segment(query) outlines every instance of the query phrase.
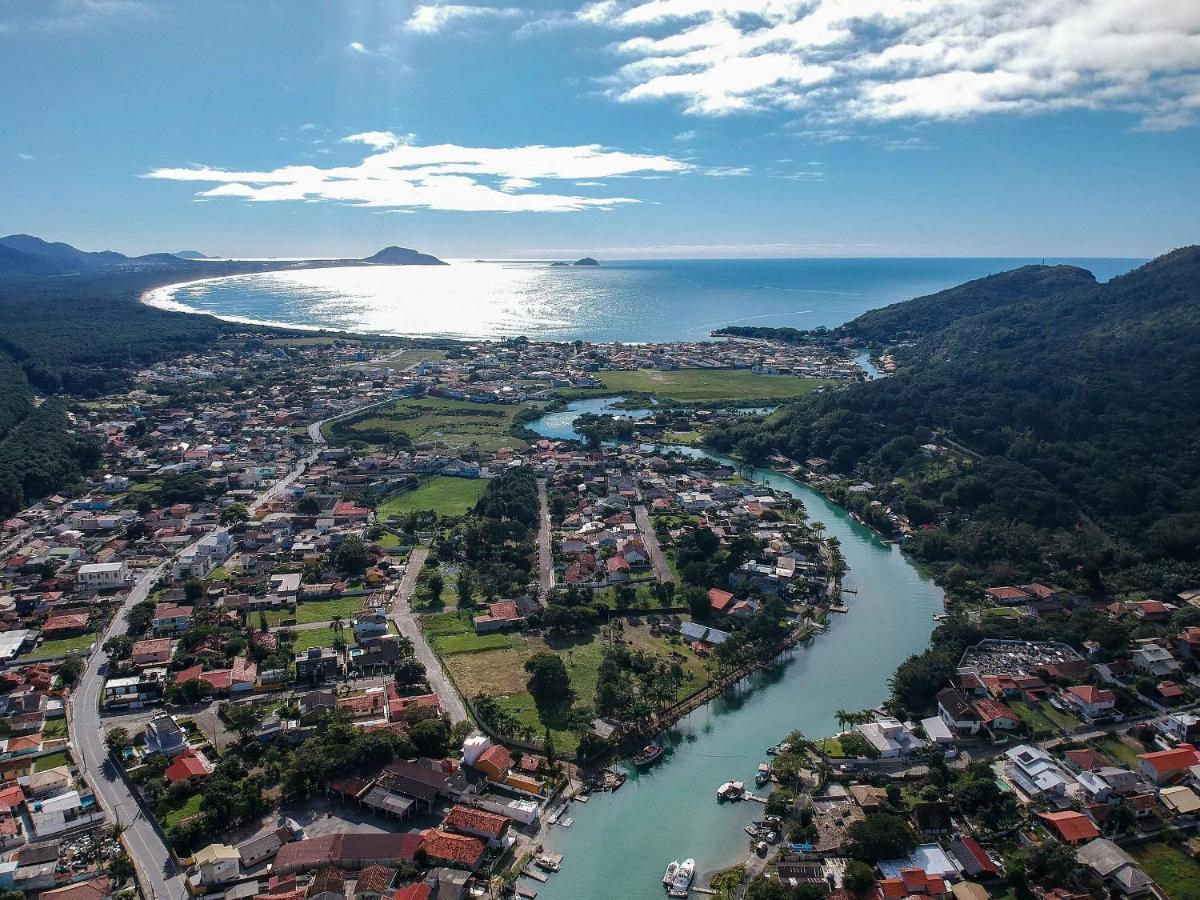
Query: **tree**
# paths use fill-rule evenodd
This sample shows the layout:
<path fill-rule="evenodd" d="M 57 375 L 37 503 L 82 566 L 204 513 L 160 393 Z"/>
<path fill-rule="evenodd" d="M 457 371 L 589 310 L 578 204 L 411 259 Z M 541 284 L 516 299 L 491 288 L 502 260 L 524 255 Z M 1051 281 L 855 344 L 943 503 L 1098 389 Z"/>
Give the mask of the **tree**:
<path fill-rule="evenodd" d="M 198 579 L 193 578 L 185 581 L 184 586 L 185 599 L 191 604 L 195 604 L 200 600 L 204 593 L 204 585 L 202 581 Z"/>
<path fill-rule="evenodd" d="M 298 503 L 296 508 L 298 513 L 305 516 L 315 516 L 320 514 L 321 510 L 319 502 L 313 497 L 304 497 Z"/>
<path fill-rule="evenodd" d="M 117 635 L 105 642 L 102 649 L 107 653 L 110 658 L 116 660 L 121 660 L 129 658 L 132 652 L 133 642 L 131 638 L 126 635 Z"/>
<path fill-rule="evenodd" d="M 239 503 L 235 503 L 222 510 L 220 517 L 220 523 L 223 525 L 228 525 L 245 522 L 249 519 L 249 513 L 244 505 Z"/>
<path fill-rule="evenodd" d="M 440 604 L 441 600 L 441 596 L 445 585 L 443 576 L 439 573 L 435 571 L 430 574 L 426 580 L 426 590 L 427 596 L 431 604 Z"/>
<path fill-rule="evenodd" d="M 876 879 L 873 869 L 865 863 L 859 860 L 851 860 L 847 866 L 843 879 L 843 885 L 848 892 L 856 896 L 863 896 L 872 890 L 876 884 Z"/>
<path fill-rule="evenodd" d="M 229 727 L 244 741 L 254 734 L 263 718 L 263 710 L 254 703 L 227 703 L 222 706 L 221 713 Z"/>
<path fill-rule="evenodd" d="M 881 859 L 892 859 L 905 856 L 915 848 L 917 843 L 916 835 L 905 820 L 889 813 L 874 813 L 867 815 L 865 819 L 853 823 L 848 830 L 849 840 L 847 847 L 850 856 L 873 864 Z"/>
<path fill-rule="evenodd" d="M 417 753 L 421 756 L 439 759 L 445 757 L 449 750 L 450 729 L 444 720 L 436 718 L 420 720 L 412 726 L 409 732 L 409 736 Z"/>
<path fill-rule="evenodd" d="M 528 688 L 539 708 L 549 708 L 557 706 L 568 700 L 570 696 L 570 687 L 569 676 L 564 663 L 558 655 L 550 652 L 543 651 L 535 654 L 526 661 L 524 668 L 530 674 Z"/>
<path fill-rule="evenodd" d="M 109 752 L 115 755 L 119 756 L 131 745 L 130 736 L 128 730 L 123 727 L 117 726 L 108 731 L 104 739 L 105 745 Z"/>
<path fill-rule="evenodd" d="M 470 571 L 464 567 L 459 573 L 456 584 L 456 589 L 459 605 L 460 607 L 469 608 L 473 602 L 472 596 L 474 588 L 473 580 Z"/>
<path fill-rule="evenodd" d="M 706 620 L 710 618 L 712 611 L 712 607 L 706 592 L 703 588 L 693 585 L 687 585 L 683 591 L 683 598 L 693 618 L 699 620 Z"/>
<path fill-rule="evenodd" d="M 339 571 L 351 577 L 360 577 L 370 564 L 370 560 L 363 542 L 357 535 L 350 535 L 343 539 L 334 554 L 334 564 Z"/>
<path fill-rule="evenodd" d="M 70 656 L 61 663 L 58 670 L 58 678 L 62 684 L 71 687 L 76 684 L 83 671 L 84 665 L 83 660 L 77 656 Z"/>
<path fill-rule="evenodd" d="M 426 667 L 420 662 L 414 659 L 406 659 L 397 665 L 394 675 L 394 681 L 398 686 L 407 687 L 424 683 L 426 678 Z"/>

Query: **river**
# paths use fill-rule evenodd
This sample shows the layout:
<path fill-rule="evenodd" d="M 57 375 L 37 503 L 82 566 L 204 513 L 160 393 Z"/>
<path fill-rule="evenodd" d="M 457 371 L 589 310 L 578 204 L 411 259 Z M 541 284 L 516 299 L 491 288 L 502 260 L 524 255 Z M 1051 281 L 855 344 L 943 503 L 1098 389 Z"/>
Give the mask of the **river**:
<path fill-rule="evenodd" d="M 887 698 L 887 680 L 902 659 L 925 648 L 933 627 L 932 615 L 942 612 L 942 591 L 914 568 L 895 545 L 887 544 L 835 505 L 797 480 L 769 470 L 754 470 L 754 479 L 803 500 L 811 520 L 826 524 L 826 535 L 837 537 L 850 570 L 844 584 L 850 613 L 832 616 L 831 629 L 676 724 L 662 738 L 670 753 L 645 773 L 634 771 L 618 793 L 592 795 L 586 806 L 575 802 L 564 816 L 575 819 L 573 827 L 548 826 L 544 839 L 548 848 L 564 854 L 563 871 L 536 888 L 540 900 L 564 900 L 603 895 L 635 900 L 664 897 L 661 878 L 668 861 L 693 856 L 697 863 L 697 885 L 706 885 L 710 873 L 746 860 L 749 843 L 742 827 L 764 813 L 760 803 L 716 804 L 715 789 L 726 780 L 752 781 L 757 765 L 768 758 L 764 751 L 795 728 L 814 738 L 836 732 L 835 711 L 871 708 Z M 608 411 L 593 398 L 531 423 L 531 429 L 552 439 L 573 437 L 570 421 L 584 411 Z M 681 452 L 734 464 L 728 457 L 698 449 L 681 448 Z"/>

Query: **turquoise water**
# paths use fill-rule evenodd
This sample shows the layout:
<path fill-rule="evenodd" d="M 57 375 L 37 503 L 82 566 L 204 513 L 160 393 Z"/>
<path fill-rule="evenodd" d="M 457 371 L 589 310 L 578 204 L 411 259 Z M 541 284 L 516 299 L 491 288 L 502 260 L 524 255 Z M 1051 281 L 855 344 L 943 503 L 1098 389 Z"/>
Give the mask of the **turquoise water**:
<path fill-rule="evenodd" d="M 445 267 L 332 268 L 221 278 L 152 292 L 151 303 L 252 321 L 379 333 L 470 338 L 525 336 L 538 339 L 648 342 L 703 339 L 715 328 L 733 324 L 808 328 L 837 325 L 871 309 L 944 289 L 975 278 L 1040 260 L 997 259 L 850 259 L 603 261 L 597 269 L 551 268 L 540 262 L 477 263 L 459 260 Z M 1046 260 L 1082 265 L 1103 281 L 1137 266 L 1141 259 Z"/>
<path fill-rule="evenodd" d="M 697 860 L 698 884 L 705 885 L 711 872 L 744 861 L 750 852 L 743 826 L 763 813 L 759 803 L 717 804 L 714 790 L 726 779 L 751 783 L 758 763 L 767 759 L 765 750 L 795 728 L 816 738 L 836 731 L 835 711 L 871 708 L 887 697 L 887 681 L 899 661 L 925 647 L 933 626 L 932 616 L 942 611 L 942 590 L 918 573 L 895 546 L 887 543 L 801 482 L 768 470 L 755 470 L 753 478 L 803 500 L 811 519 L 826 524 L 826 534 L 836 536 L 851 570 L 845 582 L 850 613 L 834 617 L 829 631 L 678 723 L 663 736 L 671 754 L 645 773 L 633 772 L 624 787 L 614 794 L 595 794 L 586 805 L 574 804 L 566 815 L 576 820 L 571 828 L 548 827 L 546 845 L 565 855 L 564 870 L 537 888 L 540 900 L 572 900 L 583 897 L 662 898 L 661 876 L 668 862 L 692 856 Z M 562 427 L 583 410 L 579 403 L 572 409 L 532 423 L 530 427 L 548 437 L 569 437 Z M 684 447 L 685 453 L 734 464 L 729 457 Z"/>

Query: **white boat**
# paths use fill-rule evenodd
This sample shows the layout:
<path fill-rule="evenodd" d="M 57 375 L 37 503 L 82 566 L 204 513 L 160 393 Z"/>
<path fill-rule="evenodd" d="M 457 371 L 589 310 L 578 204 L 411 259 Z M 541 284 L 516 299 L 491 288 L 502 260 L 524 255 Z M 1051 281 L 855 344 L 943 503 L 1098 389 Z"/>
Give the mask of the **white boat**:
<path fill-rule="evenodd" d="M 668 893 L 670 897 L 684 898 L 688 896 L 690 887 L 695 871 L 695 860 L 689 857 L 680 864 Z"/>
<path fill-rule="evenodd" d="M 680 866 L 679 860 L 673 860 L 666 868 L 663 878 L 663 883 L 664 887 L 670 888 L 673 884 L 676 875 Z"/>
<path fill-rule="evenodd" d="M 745 787 L 744 782 L 738 781 L 730 781 L 722 784 L 717 790 L 717 797 L 718 801 L 738 800 L 743 799 L 745 792 Z"/>

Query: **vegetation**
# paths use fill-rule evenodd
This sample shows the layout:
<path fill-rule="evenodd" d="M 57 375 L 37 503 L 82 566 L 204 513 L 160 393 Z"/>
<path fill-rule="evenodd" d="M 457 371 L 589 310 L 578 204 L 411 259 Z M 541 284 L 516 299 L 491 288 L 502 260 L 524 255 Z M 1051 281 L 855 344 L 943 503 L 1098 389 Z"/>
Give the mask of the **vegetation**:
<path fill-rule="evenodd" d="M 604 383 L 604 393 L 637 394 L 652 394 L 660 398 L 686 403 L 710 401 L 754 401 L 758 402 L 787 399 L 802 396 L 827 383 L 821 380 L 779 375 L 761 375 L 745 370 L 721 369 L 686 369 L 673 371 L 648 370 L 608 371 L 598 373 L 597 377 Z M 586 389 L 578 389 L 571 391 L 559 391 L 565 395 L 584 396 L 597 393 Z"/>
<path fill-rule="evenodd" d="M 474 507 L 486 489 L 488 482 L 483 479 L 472 479 L 444 476 L 437 476 L 408 491 L 391 498 L 378 506 L 376 513 L 379 520 L 383 523 L 393 516 L 401 516 L 418 511 L 430 510 L 440 516 L 454 517 L 462 515 Z"/>
<path fill-rule="evenodd" d="M 1172 900 L 1200 900 L 1200 863 L 1181 849 L 1162 842 L 1155 842 L 1131 848 L 1130 852 L 1146 872 Z"/>
<path fill-rule="evenodd" d="M 477 446 L 485 450 L 520 446 L 522 442 L 510 433 L 516 416 L 524 407 L 513 404 L 480 403 L 429 396 L 417 398 L 406 398 L 333 422 L 326 426 L 326 433 L 335 441 L 356 441 L 405 447 L 412 443 L 441 442 L 457 447 Z"/>

